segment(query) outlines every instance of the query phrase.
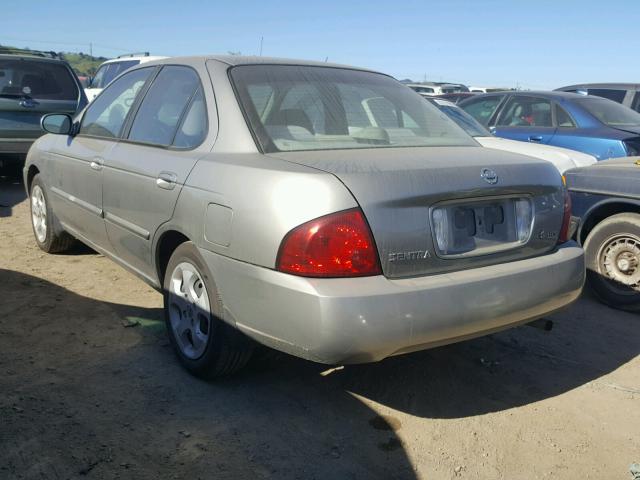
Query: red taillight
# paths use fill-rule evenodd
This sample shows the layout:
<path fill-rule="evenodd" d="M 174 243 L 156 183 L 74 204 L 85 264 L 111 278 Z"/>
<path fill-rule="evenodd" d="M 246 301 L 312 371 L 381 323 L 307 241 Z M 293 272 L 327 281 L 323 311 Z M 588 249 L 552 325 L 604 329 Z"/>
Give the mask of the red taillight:
<path fill-rule="evenodd" d="M 564 206 L 563 221 L 558 240 L 558 243 L 563 243 L 569 240 L 571 217 L 571 198 L 568 191 L 565 189 Z"/>
<path fill-rule="evenodd" d="M 381 269 L 373 237 L 361 211 L 356 208 L 321 217 L 296 227 L 285 236 L 280 247 L 276 264 L 277 270 L 296 275 L 310 277 L 351 277 L 381 275 Z"/>

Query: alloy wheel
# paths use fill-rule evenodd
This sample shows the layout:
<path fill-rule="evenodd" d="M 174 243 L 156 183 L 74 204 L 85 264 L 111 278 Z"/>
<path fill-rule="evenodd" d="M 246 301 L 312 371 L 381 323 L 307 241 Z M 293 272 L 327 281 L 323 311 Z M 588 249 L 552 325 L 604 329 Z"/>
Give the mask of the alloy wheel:
<path fill-rule="evenodd" d="M 46 203 L 43 191 L 39 185 L 35 185 L 32 190 L 31 197 L 31 212 L 33 228 L 37 239 L 40 243 L 44 243 L 46 241 L 47 233 L 47 212 Z"/>
<path fill-rule="evenodd" d="M 209 298 L 204 281 L 195 266 L 187 262 L 182 262 L 175 267 L 171 275 L 168 296 L 169 317 L 174 336 L 181 351 L 187 358 L 195 360 L 203 355 L 208 344 L 211 327 L 211 314 Z"/>

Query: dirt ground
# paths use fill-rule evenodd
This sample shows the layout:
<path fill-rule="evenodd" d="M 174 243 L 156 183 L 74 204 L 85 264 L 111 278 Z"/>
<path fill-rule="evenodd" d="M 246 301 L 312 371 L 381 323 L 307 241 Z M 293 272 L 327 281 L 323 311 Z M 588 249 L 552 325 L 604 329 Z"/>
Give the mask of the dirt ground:
<path fill-rule="evenodd" d="M 0 269 L 0 479 L 264 479 L 539 479 L 631 479 L 630 464 L 640 459 L 640 317 L 603 307 L 587 295 L 569 309 L 552 316 L 556 326 L 550 334 L 527 326 L 467 342 L 369 364 L 328 371 L 326 367 L 283 355 L 266 362 L 256 362 L 239 376 L 216 383 L 206 383 L 190 376 L 178 365 L 164 332 L 160 295 L 103 256 L 81 246 L 66 255 L 46 255 L 36 247 L 30 228 L 28 206 L 20 186 L 0 181 Z"/>

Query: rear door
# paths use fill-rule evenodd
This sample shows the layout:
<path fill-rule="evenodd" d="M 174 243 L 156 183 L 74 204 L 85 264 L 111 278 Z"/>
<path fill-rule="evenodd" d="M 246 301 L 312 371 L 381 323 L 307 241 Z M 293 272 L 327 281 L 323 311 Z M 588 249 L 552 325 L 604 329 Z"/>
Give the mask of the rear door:
<path fill-rule="evenodd" d="M 74 75 L 64 62 L 17 57 L 13 58 L 2 57 L 0 61 L 0 139 L 25 140 L 34 140 L 43 134 L 40 125 L 40 118 L 45 113 L 75 113 L 83 96 Z"/>
<path fill-rule="evenodd" d="M 495 135 L 515 140 L 546 144 L 550 142 L 556 130 L 553 119 L 553 108 L 551 100 L 539 97 L 524 95 L 512 95 L 501 110 L 495 123 Z"/>
<path fill-rule="evenodd" d="M 151 248 L 153 236 L 159 226 L 170 219 L 184 182 L 198 159 L 205 153 L 204 148 L 199 148 L 206 137 L 208 124 L 207 108 L 202 87 L 198 73 L 190 67 L 169 65 L 162 68 L 146 93 L 122 141 L 115 145 L 105 161 L 103 192 L 105 223 L 109 241 L 119 257 L 135 270 L 146 276 L 153 276 Z"/>

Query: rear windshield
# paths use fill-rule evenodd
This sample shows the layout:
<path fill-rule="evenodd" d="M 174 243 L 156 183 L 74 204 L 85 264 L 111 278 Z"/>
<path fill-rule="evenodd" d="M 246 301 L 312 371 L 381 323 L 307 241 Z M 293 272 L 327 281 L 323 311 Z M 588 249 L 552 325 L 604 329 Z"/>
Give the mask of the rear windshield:
<path fill-rule="evenodd" d="M 0 64 L 0 95 L 20 97 L 27 96 L 38 99 L 49 100 L 77 100 L 79 93 L 77 85 L 69 69 L 64 64 L 58 63 L 15 59 L 1 59 Z"/>
<path fill-rule="evenodd" d="M 90 88 L 105 88 L 113 79 L 126 70 L 140 63 L 139 60 L 130 60 L 126 61 L 123 61 L 104 64 L 99 68 L 93 80 L 92 80 Z"/>
<path fill-rule="evenodd" d="M 613 101 L 594 97 L 587 97 L 575 100 L 577 102 L 604 124 L 615 128 L 636 127 L 640 127 L 640 114 L 631 109 Z"/>
<path fill-rule="evenodd" d="M 273 65 L 251 65 L 231 68 L 231 77 L 249 124 L 264 152 L 396 147 L 439 146 L 476 146 L 475 141 L 443 113 L 409 88 L 384 75 L 353 70 L 326 67 Z"/>

